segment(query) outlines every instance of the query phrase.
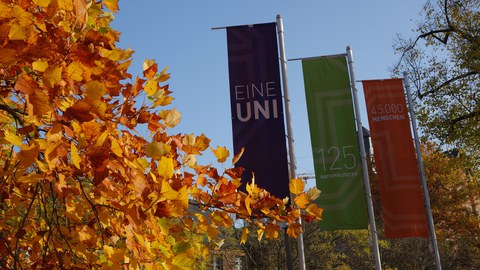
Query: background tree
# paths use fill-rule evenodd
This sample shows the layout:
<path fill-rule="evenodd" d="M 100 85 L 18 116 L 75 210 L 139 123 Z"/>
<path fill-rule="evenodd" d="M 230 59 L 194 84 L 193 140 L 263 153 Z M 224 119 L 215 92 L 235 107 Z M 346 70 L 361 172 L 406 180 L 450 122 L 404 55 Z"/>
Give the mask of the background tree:
<path fill-rule="evenodd" d="M 210 141 L 205 135 L 169 134 L 169 130 L 180 122 L 180 113 L 169 105 L 173 99 L 166 80 L 170 77 L 166 70 L 159 71 L 154 60 L 146 60 L 143 67 L 143 78 L 134 78 L 127 71 L 134 51 L 115 47 L 120 34 L 109 26 L 118 9 L 117 0 L 94 1 L 74 0 L 1 0 L 0 5 L 0 269 L 109 269 L 190 269 L 206 260 L 209 250 L 219 245 L 219 228 L 233 226 L 233 214 L 259 226 L 258 235 L 273 238 L 278 235 L 278 221 L 289 223 L 288 233 L 294 237 L 302 230 L 296 221 L 301 212 L 287 205 L 287 201 L 272 196 L 253 182 L 246 185 L 246 192 L 239 192 L 241 169 L 232 168 L 219 173 L 215 167 L 198 165 L 195 158 L 209 149 Z M 300 179 L 292 181 L 291 192 L 303 198 L 302 214 L 319 218 L 322 210 L 308 202 L 317 192 L 304 193 Z M 229 155 L 225 147 L 210 148 L 220 163 L 225 163 Z M 138 136 L 138 129 L 146 129 L 150 134 L 148 138 Z M 232 163 L 239 159 L 239 155 L 233 158 Z"/>
<path fill-rule="evenodd" d="M 443 266 L 449 269 L 478 269 L 478 231 L 479 223 L 478 212 L 479 208 L 480 136 L 480 2 L 475 0 L 458 1 L 448 0 L 428 0 L 424 6 L 421 19 L 416 30 L 416 37 L 412 39 L 399 38 L 395 48 L 401 56 L 401 62 L 392 70 L 397 76 L 402 71 L 408 71 L 413 82 L 415 107 L 425 141 L 432 140 L 439 142 L 441 147 L 426 142 L 423 151 L 434 219 L 436 224 Z M 452 149 L 444 154 L 441 149 Z M 403 250 L 410 249 L 405 245 Z"/>
<path fill-rule="evenodd" d="M 478 269 L 480 264 L 479 241 L 480 218 L 478 212 L 480 193 L 480 183 L 478 175 L 471 174 L 471 166 L 468 157 L 462 157 L 463 153 L 458 156 L 452 156 L 450 152 L 443 152 L 439 146 L 431 142 L 423 145 L 422 150 L 422 155 L 424 162 L 437 238 L 443 269 Z M 396 269 L 434 269 L 434 259 L 431 246 L 428 239 L 418 239 L 409 238 L 405 239 L 390 239 L 382 242 L 381 250 L 383 262 L 389 267 Z M 377 209 L 377 222 L 381 240 L 383 237 L 383 223 L 380 217 L 381 209 Z M 374 198 L 378 198 L 378 192 L 372 189 Z M 374 177 L 372 181 L 376 181 Z"/>
<path fill-rule="evenodd" d="M 401 62 L 393 71 L 398 74 L 403 71 L 408 71 L 413 81 L 414 93 L 416 97 L 416 107 L 423 131 L 431 139 L 440 139 L 443 144 L 449 144 L 463 148 L 476 158 L 476 160 L 480 160 L 480 74 L 480 2 L 476 0 L 455 1 L 451 0 L 428 0 L 424 7 L 421 20 L 416 30 L 417 36 L 413 39 L 400 38 L 396 44 L 396 50 L 401 56 Z"/>

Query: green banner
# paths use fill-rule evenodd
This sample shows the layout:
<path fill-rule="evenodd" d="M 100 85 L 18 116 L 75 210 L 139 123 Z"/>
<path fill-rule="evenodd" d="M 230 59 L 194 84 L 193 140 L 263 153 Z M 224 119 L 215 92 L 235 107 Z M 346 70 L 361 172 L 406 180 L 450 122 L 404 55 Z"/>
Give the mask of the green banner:
<path fill-rule="evenodd" d="M 309 60 L 302 61 L 312 148 L 317 188 L 321 190 L 321 195 L 318 200 L 318 205 L 324 209 L 321 225 L 323 230 L 335 230 L 366 229 L 368 225 L 368 215 L 367 211 L 358 141 L 356 130 L 346 55 L 330 56 Z"/>

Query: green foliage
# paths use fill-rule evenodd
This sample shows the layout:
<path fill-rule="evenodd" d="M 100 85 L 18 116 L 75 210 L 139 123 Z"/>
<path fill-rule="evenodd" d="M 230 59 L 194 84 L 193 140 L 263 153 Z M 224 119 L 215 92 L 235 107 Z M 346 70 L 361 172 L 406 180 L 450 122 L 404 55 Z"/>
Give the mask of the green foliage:
<path fill-rule="evenodd" d="M 398 75 L 403 71 L 408 71 L 413 83 L 414 92 L 416 99 L 416 107 L 422 129 L 429 139 L 439 139 L 445 144 L 451 144 L 464 149 L 479 158 L 480 134 L 480 53 L 480 2 L 476 0 L 455 1 L 451 0 L 429 0 L 425 4 L 421 20 L 418 25 L 416 38 L 412 39 L 399 38 L 396 44 L 396 50 L 401 56 L 401 62 L 394 69 L 394 73 Z"/>

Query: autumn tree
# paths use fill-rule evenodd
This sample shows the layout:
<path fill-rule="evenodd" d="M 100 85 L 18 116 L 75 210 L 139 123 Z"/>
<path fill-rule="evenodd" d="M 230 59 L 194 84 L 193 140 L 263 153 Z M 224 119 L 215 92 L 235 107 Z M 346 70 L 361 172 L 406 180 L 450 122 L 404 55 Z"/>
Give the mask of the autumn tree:
<path fill-rule="evenodd" d="M 480 2 L 476 0 L 455 1 L 451 0 L 428 0 L 424 6 L 415 36 L 410 39 L 400 38 L 394 47 L 401 57 L 401 63 L 396 66 L 394 71 L 397 75 L 404 71 L 408 71 L 413 83 L 414 92 L 416 99 L 416 106 L 421 126 L 430 139 L 439 139 L 445 144 L 451 144 L 468 150 L 478 158 L 480 142 L 480 59 Z"/>
<path fill-rule="evenodd" d="M 0 269 L 120 269 L 193 269 L 208 257 L 209 249 L 219 243 L 219 227 L 232 227 L 234 217 L 259 225 L 258 237 L 278 237 L 279 221 L 288 224 L 288 235 L 296 236 L 302 230 L 297 221 L 301 215 L 319 218 L 322 210 L 304 199 L 314 199 L 319 193 L 314 190 L 304 193 L 300 178 L 292 181 L 291 191 L 303 200 L 297 209 L 292 208 L 287 199 L 274 197 L 253 182 L 247 183 L 245 192 L 239 191 L 241 169 L 233 167 L 222 172 L 211 166 L 200 166 L 195 159 L 210 148 L 220 163 L 225 163 L 230 156 L 225 147 L 210 147 L 210 140 L 203 134 L 170 134 L 169 130 L 180 122 L 180 112 L 170 106 L 173 98 L 167 82 L 169 75 L 165 69 L 160 71 L 155 60 L 145 60 L 142 77 L 134 77 L 127 72 L 134 51 L 116 47 L 120 34 L 109 26 L 118 9 L 117 0 L 1 0 L 0 6 Z M 139 136 L 139 129 L 147 130 L 150 135 L 146 138 Z M 242 155 L 236 155 L 232 160 L 234 164 Z M 242 234 L 241 243 L 247 239 Z"/>
<path fill-rule="evenodd" d="M 437 145 L 432 142 L 427 142 L 422 145 L 422 154 L 427 181 L 440 256 L 443 269 L 478 269 L 480 262 L 479 250 L 480 218 L 478 211 L 480 195 L 480 179 L 478 174 L 472 174 L 470 159 L 463 153 L 444 151 Z M 387 267 L 395 269 L 434 269 L 434 257 L 432 253 L 432 247 L 429 243 L 429 239 L 413 238 L 391 239 L 382 242 L 381 252 L 383 261 Z M 379 230 L 380 238 L 383 238 L 382 220 L 377 217 L 377 223 Z M 378 192 L 372 189 L 374 198 L 378 198 Z M 375 174 L 371 174 L 372 177 L 375 181 Z"/>

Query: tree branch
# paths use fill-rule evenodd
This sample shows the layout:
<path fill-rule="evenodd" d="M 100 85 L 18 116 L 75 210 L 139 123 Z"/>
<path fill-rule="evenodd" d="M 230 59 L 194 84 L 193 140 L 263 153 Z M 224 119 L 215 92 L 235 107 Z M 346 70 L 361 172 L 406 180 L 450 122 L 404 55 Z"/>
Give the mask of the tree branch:
<path fill-rule="evenodd" d="M 465 73 L 449 79 L 433 89 L 422 93 L 419 93 L 418 96 L 420 99 L 430 94 L 432 94 L 447 86 L 453 82 L 471 76 L 480 74 L 477 72 L 479 71 L 472 71 Z"/>
<path fill-rule="evenodd" d="M 15 108 L 11 108 L 10 106 L 4 104 L 0 104 L 0 110 L 2 110 L 10 114 L 15 120 L 18 123 L 22 126 L 24 125 L 24 121 L 20 115 L 25 115 L 25 113 L 20 110 Z"/>
<path fill-rule="evenodd" d="M 450 119 L 450 123 L 453 129 L 453 125 L 454 125 L 461 121 L 473 118 L 477 116 L 480 116 L 480 110 L 479 110 L 466 114 L 465 114 L 451 120 Z"/>

